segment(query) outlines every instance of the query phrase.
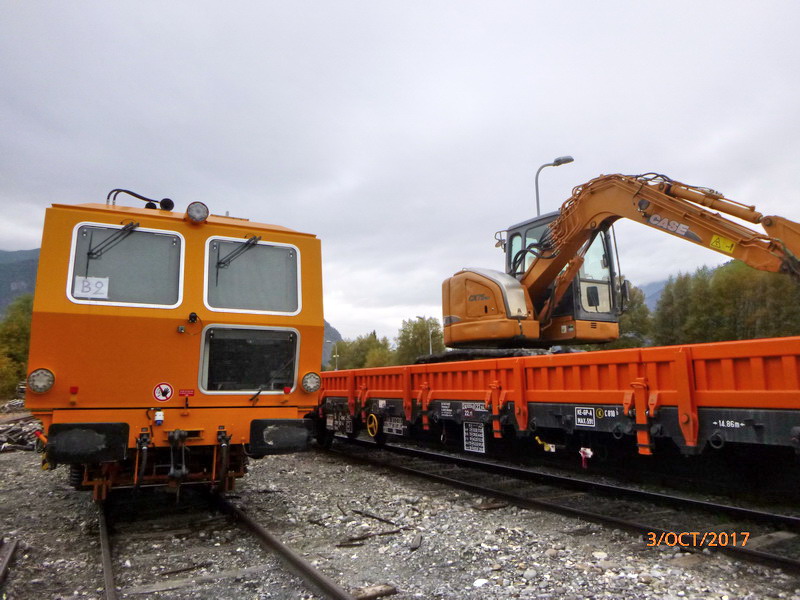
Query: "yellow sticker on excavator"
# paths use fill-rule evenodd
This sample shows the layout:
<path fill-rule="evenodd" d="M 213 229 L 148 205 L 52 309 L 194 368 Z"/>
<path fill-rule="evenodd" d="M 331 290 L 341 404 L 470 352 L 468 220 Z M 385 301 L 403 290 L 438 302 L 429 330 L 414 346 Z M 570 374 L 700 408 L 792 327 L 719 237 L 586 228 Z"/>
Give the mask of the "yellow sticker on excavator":
<path fill-rule="evenodd" d="M 710 247 L 717 250 L 731 254 L 733 252 L 735 245 L 734 241 L 725 237 L 717 235 L 713 235 L 711 240 Z"/>

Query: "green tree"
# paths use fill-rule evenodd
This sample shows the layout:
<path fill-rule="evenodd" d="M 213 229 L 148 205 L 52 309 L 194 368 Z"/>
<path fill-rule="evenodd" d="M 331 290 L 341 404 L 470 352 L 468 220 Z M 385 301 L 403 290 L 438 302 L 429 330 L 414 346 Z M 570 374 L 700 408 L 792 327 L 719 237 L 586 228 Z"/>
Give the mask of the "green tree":
<path fill-rule="evenodd" d="M 418 357 L 430 354 L 444 351 L 443 335 L 438 319 L 429 317 L 425 318 L 419 317 L 415 319 L 404 320 L 396 338 L 395 364 L 413 364 Z"/>
<path fill-rule="evenodd" d="M 326 369 L 331 370 L 337 367 L 341 369 L 350 369 L 368 367 L 386 366 L 392 363 L 392 351 L 388 338 L 378 338 L 376 332 L 374 331 L 368 334 L 359 336 L 354 340 L 342 340 L 335 344 L 333 354 Z"/>
<path fill-rule="evenodd" d="M 711 291 L 716 300 L 714 311 L 719 317 L 719 323 L 712 340 L 724 340 L 749 339 L 764 337 L 776 337 L 800 334 L 800 286 L 786 275 L 756 270 L 739 261 L 732 261 L 715 270 L 711 283 Z"/>
<path fill-rule="evenodd" d="M 670 277 L 661 294 L 653 320 L 653 337 L 655 345 L 670 345 L 682 343 L 684 339 L 686 322 L 688 318 L 688 305 L 690 293 L 690 275 L 681 273 L 674 277 Z"/>
<path fill-rule="evenodd" d="M 653 319 L 653 337 L 657 345 L 692 343 L 800 335 L 800 285 L 786 275 L 757 270 L 735 260 L 715 269 L 701 267 L 692 276 L 682 275 L 670 279 L 664 289 Z"/>
<path fill-rule="evenodd" d="M 717 340 L 721 324 L 721 317 L 719 310 L 718 296 L 714 292 L 712 288 L 712 282 L 714 270 L 705 266 L 698 269 L 691 277 L 688 296 L 686 300 L 687 306 L 687 314 L 682 333 L 682 337 L 679 343 L 698 343 Z"/>
<path fill-rule="evenodd" d="M 614 349 L 640 347 L 647 346 L 650 340 L 652 325 L 650 311 L 645 302 L 644 292 L 640 288 L 633 286 L 631 290 L 631 294 L 624 313 L 621 315 L 619 323 L 620 335 L 618 339 L 607 344 L 598 345 L 596 349 Z"/>
<path fill-rule="evenodd" d="M 0 324 L 0 395 L 8 397 L 12 394 L 17 382 L 25 377 L 27 366 L 33 299 L 33 295 L 25 295 L 17 298 L 8 306 L 3 320 Z"/>

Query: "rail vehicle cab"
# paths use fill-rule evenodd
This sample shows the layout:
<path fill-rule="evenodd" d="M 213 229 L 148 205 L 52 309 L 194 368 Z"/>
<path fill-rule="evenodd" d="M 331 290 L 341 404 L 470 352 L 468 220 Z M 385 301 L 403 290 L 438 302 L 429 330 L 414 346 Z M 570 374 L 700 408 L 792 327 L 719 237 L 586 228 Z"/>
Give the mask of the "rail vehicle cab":
<path fill-rule="evenodd" d="M 584 260 L 579 272 L 566 291 L 561 301 L 553 310 L 553 325 L 542 335 L 549 341 L 591 340 L 604 341 L 606 336 L 611 335 L 615 338 L 618 333 L 617 325 L 622 304 L 622 296 L 614 290 L 625 290 L 625 285 L 620 286 L 612 237 L 607 230 L 600 230 L 590 242 L 583 256 Z M 537 246 L 546 240 L 549 224 L 559 216 L 559 212 L 555 211 L 508 227 L 505 249 L 505 272 L 519 281 L 534 260 Z M 537 314 L 542 308 L 546 298 L 534 300 L 534 308 Z"/>
<path fill-rule="evenodd" d="M 34 299 L 26 406 L 43 422 L 46 465 L 69 464 L 71 482 L 77 487 L 94 487 L 96 500 L 104 497 L 110 487 L 121 487 L 202 483 L 228 490 L 245 471 L 247 457 L 306 449 L 312 434 L 311 417 L 316 406 L 323 337 L 320 242 L 315 236 L 245 219 L 211 215 L 203 203 L 191 203 L 185 211 L 172 210 L 170 200 L 159 206 L 150 201 L 144 208 L 107 204 L 55 205 L 47 209 Z"/>

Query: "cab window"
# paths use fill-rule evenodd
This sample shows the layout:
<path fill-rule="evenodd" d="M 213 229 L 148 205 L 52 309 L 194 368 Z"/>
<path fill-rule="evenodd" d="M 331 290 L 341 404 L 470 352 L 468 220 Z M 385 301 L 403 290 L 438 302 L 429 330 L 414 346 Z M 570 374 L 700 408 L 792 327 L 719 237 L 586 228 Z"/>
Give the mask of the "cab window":
<path fill-rule="evenodd" d="M 204 337 L 203 366 L 201 376 L 201 387 L 207 391 L 240 391 L 255 392 L 283 391 L 285 387 L 294 388 L 297 350 L 297 333 L 293 330 L 208 327 Z"/>
<path fill-rule="evenodd" d="M 209 241 L 207 256 L 207 303 L 210 309 L 231 310 L 293 314 L 299 310 L 299 272 L 298 251 L 295 247 L 261 242 L 254 237 L 246 240 L 236 240 L 216 238 Z"/>
<path fill-rule="evenodd" d="M 136 223 L 130 223 L 124 226 L 100 225 L 82 225 L 76 230 L 69 295 L 74 302 L 85 303 L 126 304 L 152 306 L 175 306 L 180 302 L 182 237 L 174 233 L 139 230 Z"/>
<path fill-rule="evenodd" d="M 579 272 L 581 307 L 585 312 L 604 313 L 610 312 L 612 308 L 611 287 L 610 283 L 611 277 L 603 235 L 597 235 L 584 256 L 584 262 Z"/>
<path fill-rule="evenodd" d="M 516 276 L 516 272 L 512 272 L 514 269 L 514 260 L 522 248 L 522 236 L 518 233 L 516 233 L 511 236 L 509 243 L 508 262 L 507 272 Z"/>
<path fill-rule="evenodd" d="M 544 223 L 529 228 L 526 230 L 525 239 L 525 246 L 526 248 L 533 244 L 539 243 L 544 235 L 550 223 Z M 526 256 L 524 266 L 524 271 L 528 270 L 535 257 L 530 251 Z"/>

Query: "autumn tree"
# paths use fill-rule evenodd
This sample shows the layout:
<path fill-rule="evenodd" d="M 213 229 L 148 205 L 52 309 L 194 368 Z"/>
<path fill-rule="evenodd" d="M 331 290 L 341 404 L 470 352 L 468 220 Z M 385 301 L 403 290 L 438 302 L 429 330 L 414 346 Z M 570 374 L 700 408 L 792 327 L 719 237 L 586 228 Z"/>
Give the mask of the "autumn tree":
<path fill-rule="evenodd" d="M 10 396 L 13 392 L 18 381 L 24 379 L 26 374 L 33 300 L 33 295 L 26 295 L 16 298 L 6 309 L 5 317 L 0 324 L 0 396 Z"/>

